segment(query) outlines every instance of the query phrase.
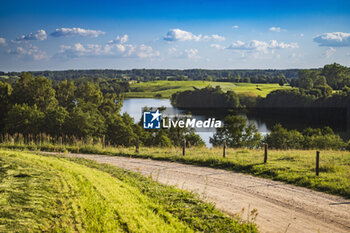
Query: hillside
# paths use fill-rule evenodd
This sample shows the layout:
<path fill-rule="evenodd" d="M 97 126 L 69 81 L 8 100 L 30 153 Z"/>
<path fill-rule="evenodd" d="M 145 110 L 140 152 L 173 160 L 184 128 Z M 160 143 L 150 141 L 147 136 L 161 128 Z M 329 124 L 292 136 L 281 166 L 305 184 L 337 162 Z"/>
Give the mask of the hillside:
<path fill-rule="evenodd" d="M 52 156 L 42 156 L 32 153 L 1 150 L 0 155 L 0 203 L 2 207 L 0 218 L 0 232 L 199 232 L 256 232 L 256 227 L 249 223 L 240 222 L 214 209 L 213 205 L 202 202 L 193 194 L 159 184 L 141 176 L 112 166 L 98 164 L 88 160 L 76 159 L 69 160 L 62 157 Z"/>

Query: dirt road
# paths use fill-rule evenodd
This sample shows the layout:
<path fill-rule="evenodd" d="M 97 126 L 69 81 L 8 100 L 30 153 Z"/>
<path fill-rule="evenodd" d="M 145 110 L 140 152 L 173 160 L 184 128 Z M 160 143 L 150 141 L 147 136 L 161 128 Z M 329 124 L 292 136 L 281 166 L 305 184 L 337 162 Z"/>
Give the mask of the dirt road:
<path fill-rule="evenodd" d="M 350 200 L 339 197 L 317 192 L 311 190 L 282 183 L 233 172 L 218 169 L 208 168 L 163 161 L 158 161 L 147 159 L 139 159 L 98 155 L 74 154 L 70 154 L 67 156 L 81 157 L 94 160 L 100 163 L 106 163 L 140 173 L 146 176 L 152 175 L 153 179 L 165 184 L 175 185 L 180 188 L 195 191 L 208 200 L 216 203 L 217 208 L 230 214 L 234 214 L 241 211 L 242 208 L 253 210 L 255 207 L 258 211 L 257 223 L 261 232 L 338 232 L 350 232 Z"/>

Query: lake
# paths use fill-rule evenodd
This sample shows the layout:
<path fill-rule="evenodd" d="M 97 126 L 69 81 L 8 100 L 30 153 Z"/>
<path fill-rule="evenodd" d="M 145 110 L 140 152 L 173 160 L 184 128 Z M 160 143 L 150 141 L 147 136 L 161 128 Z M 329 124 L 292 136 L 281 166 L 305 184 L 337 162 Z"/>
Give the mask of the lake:
<path fill-rule="evenodd" d="M 169 99 L 165 99 L 143 98 L 129 98 L 131 99 L 125 98 L 123 106 L 121 112 L 123 113 L 127 113 L 134 118 L 135 123 L 140 121 L 142 114 L 142 109 L 147 106 L 148 107 L 159 107 L 163 106 L 172 109 L 172 114 L 181 114 L 185 111 L 172 106 Z M 248 122 L 253 122 L 257 126 L 258 130 L 262 135 L 266 135 L 270 130 L 264 121 L 258 118 L 245 115 L 246 114 L 239 114 L 248 118 Z M 206 112 L 205 114 L 198 114 L 192 113 L 192 116 L 198 119 L 206 119 L 210 117 L 214 117 L 218 119 L 224 120 L 223 119 L 226 115 L 215 112 L 211 113 Z M 211 144 L 209 143 L 209 139 L 215 132 L 197 132 L 206 144 L 207 147 L 211 147 Z"/>

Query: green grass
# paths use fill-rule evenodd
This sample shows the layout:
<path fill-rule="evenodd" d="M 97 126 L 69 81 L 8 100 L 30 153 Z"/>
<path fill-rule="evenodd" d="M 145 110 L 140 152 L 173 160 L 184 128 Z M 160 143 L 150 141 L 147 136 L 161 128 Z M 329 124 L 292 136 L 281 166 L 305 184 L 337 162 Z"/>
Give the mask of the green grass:
<path fill-rule="evenodd" d="M 263 84 L 241 83 L 220 82 L 200 81 L 153 81 L 149 82 L 132 83 L 130 86 L 131 88 L 131 92 L 127 92 L 125 96 L 127 98 L 169 98 L 173 93 L 189 90 L 194 90 L 194 87 L 200 89 L 210 85 L 214 87 L 219 86 L 225 91 L 232 90 L 239 94 L 246 94 L 260 96 L 265 97 L 269 93 L 274 90 L 282 89 L 291 88 L 290 86 L 282 86 L 282 87 L 277 84 Z"/>
<path fill-rule="evenodd" d="M 111 166 L 83 159 L 38 155 L 31 152 L 24 152 L 0 150 L 0 232 L 257 232 L 254 224 L 229 217 L 215 209 L 213 204 L 200 201 L 196 195 L 183 191 L 171 186 L 162 185 L 140 175 Z"/>
<path fill-rule="evenodd" d="M 67 150 L 74 153 L 81 153 L 102 154 L 114 156 L 129 156 L 141 158 L 149 158 L 157 160 L 164 160 L 224 169 L 250 174 L 257 176 L 280 181 L 328 193 L 342 196 L 346 198 L 350 198 L 350 151 L 335 151 L 329 150 L 320 152 L 320 174 L 316 177 L 315 170 L 315 162 L 316 152 L 313 150 L 269 150 L 267 165 L 263 163 L 264 150 L 234 149 L 227 149 L 226 158 L 222 158 L 222 148 L 197 148 L 195 147 L 186 149 L 186 156 L 182 156 L 182 152 L 181 148 L 157 148 L 141 147 L 139 153 L 135 153 L 135 148 L 117 148 L 111 147 L 103 148 L 99 145 L 85 145 L 81 144 L 74 146 L 70 146 L 62 147 L 51 145 L 36 146 L 3 144 L 2 146 L 13 148 L 49 151 L 63 151 Z"/>

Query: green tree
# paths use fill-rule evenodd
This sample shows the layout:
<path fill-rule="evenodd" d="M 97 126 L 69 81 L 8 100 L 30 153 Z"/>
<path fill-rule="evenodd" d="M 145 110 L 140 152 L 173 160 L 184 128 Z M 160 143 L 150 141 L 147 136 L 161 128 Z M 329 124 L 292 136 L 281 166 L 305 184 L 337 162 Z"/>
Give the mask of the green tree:
<path fill-rule="evenodd" d="M 137 136 L 137 135 L 134 131 L 133 126 L 134 128 L 133 118 L 132 118 L 126 113 L 125 112 L 122 116 L 118 115 L 113 115 L 107 119 L 106 140 L 110 142 L 112 145 L 133 146 L 135 143 Z"/>
<path fill-rule="evenodd" d="M 153 141 L 152 145 L 154 146 L 167 147 L 171 147 L 173 145 L 171 140 L 168 136 L 164 130 L 158 130 L 153 139 Z"/>
<path fill-rule="evenodd" d="M 205 143 L 200 136 L 193 131 L 188 132 L 185 136 L 186 142 L 186 144 L 189 146 L 195 146 L 200 147 L 205 146 Z"/>
<path fill-rule="evenodd" d="M 283 79 L 280 79 L 279 84 L 279 86 L 284 86 L 285 82 Z"/>
<path fill-rule="evenodd" d="M 346 67 L 336 63 L 332 63 L 334 64 L 325 65 L 322 71 L 322 75 L 324 75 L 327 81 L 328 85 L 329 85 L 334 89 L 340 89 L 344 87 L 349 80 L 350 82 L 350 72 L 349 68 Z"/>
<path fill-rule="evenodd" d="M 235 148 L 242 147 L 246 147 L 255 148 L 259 146 L 261 142 L 261 135 L 259 134 L 255 125 L 251 123 L 247 125 L 247 119 L 241 116 L 227 116 L 224 120 L 224 124 L 222 128 L 218 128 L 215 134 L 210 139 L 210 143 L 214 146 L 219 146 L 223 145 L 223 142 L 226 141 L 227 146 Z"/>
<path fill-rule="evenodd" d="M 99 106 L 102 104 L 103 98 L 102 92 L 101 92 L 99 87 L 93 83 L 89 82 L 87 82 L 83 84 L 78 88 L 76 96 L 77 96 L 78 104 L 81 103 L 81 102 L 95 104 L 93 105 Z"/>
<path fill-rule="evenodd" d="M 72 110 L 75 105 L 76 98 L 75 93 L 77 88 L 76 87 L 73 81 L 69 82 L 66 80 L 64 80 L 57 85 L 56 92 L 56 97 L 58 101 L 59 105 L 65 108 L 70 111 L 71 110 Z"/>
<path fill-rule="evenodd" d="M 10 101 L 12 90 L 12 88 L 10 84 L 6 83 L 0 81 L 0 132 L 3 132 L 4 130 L 5 124 L 5 120 L 7 116 L 8 111 L 10 107 Z"/>
<path fill-rule="evenodd" d="M 18 133 L 22 133 L 25 135 L 33 134 L 36 135 L 42 132 L 45 114 L 38 109 L 36 105 L 30 106 L 27 104 L 15 104 L 10 108 L 6 122 L 6 131 L 11 134 Z"/>
<path fill-rule="evenodd" d="M 14 85 L 13 89 L 12 100 L 13 104 L 23 104 L 25 103 L 31 106 L 36 105 L 41 111 L 45 111 L 48 109 L 56 107 L 58 103 L 55 97 L 55 91 L 52 87 L 52 82 L 48 79 L 40 76 L 35 78 L 29 73 L 24 73 L 18 81 Z"/>
<path fill-rule="evenodd" d="M 302 78 L 298 80 L 298 86 L 305 89 L 312 89 L 314 84 L 313 85 L 313 80 L 309 77 L 304 77 L 306 78 Z"/>
<path fill-rule="evenodd" d="M 318 75 L 314 81 L 314 85 L 317 86 L 322 86 L 327 85 L 327 81 L 325 76 L 319 75 Z"/>
<path fill-rule="evenodd" d="M 268 134 L 264 139 L 264 141 L 268 144 L 270 148 L 283 149 L 292 149 L 292 148 L 296 149 L 300 149 L 302 148 L 303 140 L 304 140 L 303 135 L 299 132 L 295 130 L 293 130 L 289 131 L 284 128 L 283 128 L 281 124 L 276 124 L 272 129 L 271 133 Z"/>
<path fill-rule="evenodd" d="M 333 90 L 330 86 L 326 84 L 327 85 L 319 85 L 315 86 L 315 90 L 316 89 L 320 90 L 322 97 L 328 97 L 332 95 L 333 91 Z"/>
<path fill-rule="evenodd" d="M 210 86 L 201 89 L 197 89 L 192 91 L 188 91 L 180 92 L 173 94 L 171 100 L 173 105 L 183 108 L 235 108 L 239 106 L 239 99 L 236 93 L 232 91 L 227 91 L 225 94 L 221 89 L 219 85 L 214 88 Z"/>
<path fill-rule="evenodd" d="M 103 96 L 103 100 L 102 103 L 99 107 L 99 109 L 101 112 L 105 117 L 111 114 L 117 114 L 119 113 L 122 106 L 123 100 L 115 94 L 108 93 Z"/>
<path fill-rule="evenodd" d="M 60 106 L 56 107 L 58 108 L 49 109 L 45 114 L 45 118 L 44 122 L 45 124 L 42 130 L 41 131 L 49 134 L 52 136 L 62 136 L 69 130 L 66 125 L 69 114 L 67 110 L 64 107 Z"/>
<path fill-rule="evenodd" d="M 97 109 L 93 104 L 88 103 L 82 106 L 78 106 L 74 107 L 69 116 L 67 120 L 67 134 L 83 138 L 84 137 L 101 137 L 105 132 L 105 120 L 101 113 Z"/>

